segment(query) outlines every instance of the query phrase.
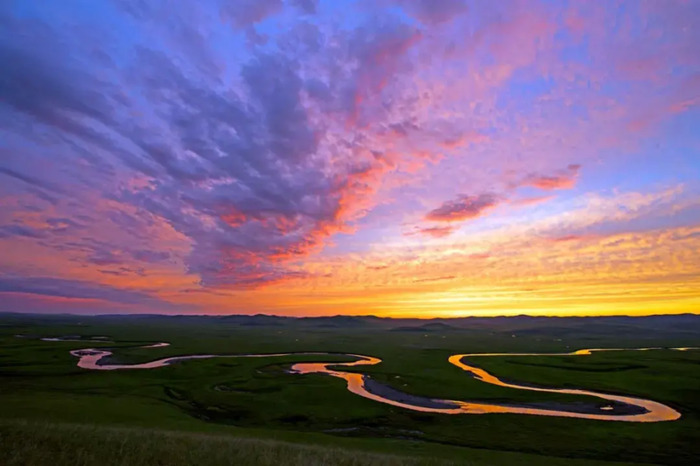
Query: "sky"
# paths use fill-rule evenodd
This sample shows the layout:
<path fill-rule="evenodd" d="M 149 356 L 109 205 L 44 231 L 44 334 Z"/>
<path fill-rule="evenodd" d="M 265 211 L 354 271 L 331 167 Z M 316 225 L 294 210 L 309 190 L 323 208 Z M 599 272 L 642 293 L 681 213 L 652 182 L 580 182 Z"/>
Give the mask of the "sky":
<path fill-rule="evenodd" d="M 0 11 L 0 311 L 62 313 L 273 314 L 299 316 L 348 314 L 396 317 L 451 317 L 526 314 L 539 315 L 661 314 L 700 311 L 700 1 L 270 0 L 167 1 L 133 0 L 3 0 Z"/>

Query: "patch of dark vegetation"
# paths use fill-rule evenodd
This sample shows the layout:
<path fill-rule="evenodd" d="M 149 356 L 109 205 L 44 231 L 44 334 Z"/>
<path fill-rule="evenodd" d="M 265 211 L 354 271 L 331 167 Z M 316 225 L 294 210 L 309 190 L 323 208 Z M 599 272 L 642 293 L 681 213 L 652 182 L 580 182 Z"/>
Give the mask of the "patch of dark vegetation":
<path fill-rule="evenodd" d="M 221 392 L 233 392 L 237 390 L 233 387 L 229 385 L 223 384 L 217 384 L 212 387 L 213 390 Z"/>
<path fill-rule="evenodd" d="M 289 362 L 283 363 L 275 363 L 266 365 L 259 367 L 256 371 L 252 376 L 259 379 L 266 380 L 278 377 L 282 374 L 288 374 L 291 366 L 295 363 Z M 340 360 L 339 363 L 343 363 Z"/>
<path fill-rule="evenodd" d="M 308 416 L 299 414 L 295 414 L 293 415 L 283 416 L 276 419 L 285 424 L 291 424 L 296 425 L 303 424 L 307 424 L 312 420 Z"/>
<path fill-rule="evenodd" d="M 457 328 L 442 322 L 432 322 L 426 324 L 415 326 L 403 326 L 390 329 L 390 331 L 395 332 L 439 332 L 453 330 L 457 330 Z"/>
<path fill-rule="evenodd" d="M 435 415 L 431 415 L 413 411 L 407 412 L 407 417 L 412 421 L 417 423 L 426 424 L 430 424 L 436 422 Z"/>
<path fill-rule="evenodd" d="M 164 392 L 168 397 L 173 399 L 176 400 L 181 401 L 189 399 L 188 395 L 184 391 L 176 389 L 176 388 L 165 386 L 164 388 Z"/>
<path fill-rule="evenodd" d="M 359 424 L 352 426 L 329 429 L 325 429 L 324 432 L 343 437 L 364 438 L 376 438 L 401 439 L 415 441 L 421 441 L 425 440 L 425 433 L 419 430 L 413 429 L 407 429 L 394 426 L 389 426 L 382 424 L 372 422 L 372 423 Z"/>
<path fill-rule="evenodd" d="M 638 364 L 618 365 L 598 367 L 602 365 L 600 364 L 583 366 L 584 365 L 564 365 L 526 362 L 511 360 L 505 361 L 509 364 L 524 366 L 543 367 L 570 371 L 587 372 L 603 373 L 612 372 L 621 372 L 642 369 L 647 369 L 649 366 Z"/>
<path fill-rule="evenodd" d="M 378 318 L 371 316 L 340 316 L 318 317 L 307 317 L 299 319 L 299 323 L 303 325 L 316 327 L 317 328 L 341 328 L 364 327 L 372 323 L 371 321 Z"/>
<path fill-rule="evenodd" d="M 213 386 L 214 391 L 237 393 L 258 394 L 262 394 L 278 392 L 284 388 L 280 385 L 269 385 L 258 387 L 235 386 L 223 384 Z"/>
<path fill-rule="evenodd" d="M 249 410 L 217 406 L 204 406 L 194 403 L 194 406 L 190 410 L 190 414 L 195 417 L 204 421 L 225 424 L 236 424 L 241 425 L 249 423 L 255 416 L 253 412 Z"/>

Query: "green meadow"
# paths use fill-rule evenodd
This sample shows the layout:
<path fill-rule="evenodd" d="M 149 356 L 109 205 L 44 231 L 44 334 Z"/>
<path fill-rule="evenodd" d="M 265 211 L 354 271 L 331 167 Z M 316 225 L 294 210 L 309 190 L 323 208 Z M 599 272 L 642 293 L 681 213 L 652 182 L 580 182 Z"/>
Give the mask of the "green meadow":
<path fill-rule="evenodd" d="M 592 465 L 615 464 L 695 464 L 700 455 L 700 351 L 622 351 L 579 356 L 547 356 L 472 358 L 473 363 L 504 379 L 544 386 L 580 388 L 652 399 L 673 407 L 683 414 L 678 421 L 642 424 L 508 414 L 454 415 L 420 413 L 380 403 L 347 392 L 345 381 L 319 374 L 299 375 L 287 373 L 292 363 L 306 361 L 348 361 L 346 356 L 293 355 L 280 357 L 191 360 L 152 370 L 91 371 L 78 368 L 70 349 L 109 347 L 116 362 L 133 363 L 179 355 L 302 352 L 354 353 L 380 357 L 382 364 L 350 368 L 404 392 L 433 398 L 511 403 L 600 403 L 598 399 L 503 388 L 480 382 L 446 361 L 454 353 L 503 352 L 567 352 L 583 348 L 683 347 L 700 345 L 700 317 L 694 316 L 635 318 L 507 318 L 430 321 L 348 318 L 289 319 L 265 317 L 137 317 L 29 316 L 0 314 L 0 465 L 81 464 L 177 465 L 182 464 L 475 464 Z M 112 342 L 86 341 L 40 341 L 42 337 L 108 337 Z M 169 347 L 144 349 L 138 346 L 169 341 Z"/>

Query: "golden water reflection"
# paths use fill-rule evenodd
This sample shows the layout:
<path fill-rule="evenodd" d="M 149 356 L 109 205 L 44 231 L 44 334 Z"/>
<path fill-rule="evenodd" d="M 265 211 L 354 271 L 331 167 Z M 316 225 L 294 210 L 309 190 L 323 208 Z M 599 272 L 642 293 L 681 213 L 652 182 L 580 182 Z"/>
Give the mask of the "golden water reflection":
<path fill-rule="evenodd" d="M 345 380 L 348 391 L 365 398 L 390 405 L 421 412 L 451 414 L 485 414 L 502 413 L 632 422 L 652 422 L 678 420 L 682 414 L 665 404 L 646 399 L 578 389 L 549 388 L 506 382 L 483 369 L 465 362 L 467 358 L 531 356 L 583 356 L 602 351 L 649 351 L 663 348 L 597 348 L 593 349 L 583 349 L 568 353 L 479 353 L 451 355 L 448 359 L 449 363 L 469 373 L 477 380 L 494 385 L 513 389 L 594 397 L 611 402 L 601 407 L 591 405 L 582 410 L 570 410 L 560 405 L 556 407 L 539 407 L 502 403 L 484 403 L 467 401 L 434 399 L 406 394 L 374 381 L 365 374 L 344 371 L 339 368 L 380 364 L 380 358 L 355 354 L 344 354 L 357 359 L 350 362 L 308 362 L 296 363 L 291 366 L 290 372 L 296 374 L 324 374 Z M 70 351 L 71 355 L 79 358 L 77 365 L 83 369 L 98 370 L 152 369 L 187 360 L 218 358 L 261 358 L 297 355 L 330 355 L 330 353 L 288 353 L 221 355 L 210 354 L 178 356 L 160 359 L 140 364 L 112 364 L 103 362 L 113 353 L 107 350 L 90 348 Z M 169 345 L 166 343 L 155 343 L 141 348 L 159 348 Z M 687 351 L 699 348 L 669 348 L 679 351 Z M 615 413 L 616 409 L 620 409 L 622 413 Z"/>

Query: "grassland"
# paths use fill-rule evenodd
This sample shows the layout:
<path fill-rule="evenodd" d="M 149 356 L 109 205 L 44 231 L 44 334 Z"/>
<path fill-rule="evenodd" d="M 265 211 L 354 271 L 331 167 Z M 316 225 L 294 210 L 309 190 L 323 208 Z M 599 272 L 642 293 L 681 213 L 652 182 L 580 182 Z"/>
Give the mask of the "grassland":
<path fill-rule="evenodd" d="M 567 396 L 506 389 L 478 382 L 446 362 L 449 355 L 460 352 L 559 352 L 588 347 L 699 346 L 700 319 L 688 316 L 662 320 L 507 319 L 450 321 L 438 325 L 370 319 L 312 319 L 292 321 L 274 319 L 140 318 L 31 317 L 8 315 L 0 317 L 0 464 L 41 464 L 41 454 L 63 459 L 70 452 L 82 452 L 83 464 L 175 464 L 191 455 L 203 455 L 199 464 L 275 464 L 275 458 L 311 458 L 306 464 L 355 464 L 353 458 L 366 458 L 361 464 L 401 464 L 427 460 L 474 464 L 607 464 L 612 461 L 633 464 L 693 464 L 700 455 L 700 352 L 665 351 L 602 353 L 579 357 L 523 357 L 485 358 L 477 364 L 504 378 L 539 384 L 576 387 L 645 397 L 671 405 L 684 415 L 678 422 L 640 424 L 512 415 L 453 416 L 412 412 L 363 399 L 345 391 L 343 381 L 320 375 L 297 376 L 285 372 L 293 361 L 318 360 L 318 356 L 190 361 L 151 371 L 92 372 L 79 369 L 68 350 L 89 347 L 110 347 L 120 362 L 140 362 L 173 355 L 318 351 L 360 353 L 383 358 L 382 364 L 358 369 L 405 392 L 436 398 L 500 401 L 581 401 Z M 64 336 L 109 336 L 117 343 L 44 342 L 37 337 Z M 165 462 L 157 463 L 155 459 L 172 457 L 157 448 L 144 452 L 145 442 L 185 449 Z M 142 350 L 138 345 L 168 340 L 170 347 Z M 98 444 L 108 455 L 88 446 Z M 119 463 L 121 457 L 134 459 L 129 463 Z M 195 444 L 217 445 L 199 449 Z M 322 358 L 343 360 L 342 355 Z"/>
<path fill-rule="evenodd" d="M 282 464 L 305 466 L 332 464 L 352 466 L 431 465 L 449 464 L 444 462 L 391 455 L 365 453 L 353 450 L 294 444 L 289 442 L 220 435 L 189 433 L 138 428 L 112 428 L 101 426 L 15 422 L 9 423 L 0 423 L 0 449 L 6 453 L 4 465 L 9 466 L 31 465 L 42 466 L 49 464 L 78 466 L 103 465 L 143 466 L 158 464 L 176 466 L 205 465 L 267 465 L 274 466 Z"/>

